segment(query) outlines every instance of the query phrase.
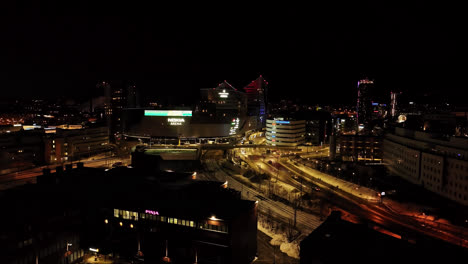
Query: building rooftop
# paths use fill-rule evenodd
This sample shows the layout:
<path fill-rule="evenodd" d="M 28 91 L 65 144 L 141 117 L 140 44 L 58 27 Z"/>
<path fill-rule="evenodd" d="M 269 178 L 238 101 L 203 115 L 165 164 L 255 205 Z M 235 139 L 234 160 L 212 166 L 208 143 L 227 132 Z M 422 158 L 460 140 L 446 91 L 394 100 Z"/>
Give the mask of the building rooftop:
<path fill-rule="evenodd" d="M 342 220 L 340 212 L 335 211 L 327 218 L 328 219 L 301 242 L 301 263 L 409 263 L 454 263 L 459 259 L 468 254 L 467 249 L 449 244 L 441 241 L 426 237 L 422 237 L 416 241 L 409 241 L 388 235 L 377 231 L 365 224 L 356 224 Z"/>
<path fill-rule="evenodd" d="M 194 180 L 191 173 L 162 172 L 157 175 L 136 169 L 121 167 L 106 171 L 102 169 L 85 167 L 66 170 L 58 173 L 46 173 L 37 184 L 28 184 L 0 192 L 0 206 L 3 210 L 21 212 L 15 216 L 33 213 L 39 213 L 43 210 L 53 210 L 62 208 L 86 205 L 97 208 L 114 208 L 140 210 L 151 209 L 162 211 L 170 211 L 173 216 L 178 214 L 204 218 L 215 213 L 217 218 L 228 219 L 253 206 L 255 201 L 240 200 L 240 192 L 227 188 L 222 182 L 202 181 Z"/>

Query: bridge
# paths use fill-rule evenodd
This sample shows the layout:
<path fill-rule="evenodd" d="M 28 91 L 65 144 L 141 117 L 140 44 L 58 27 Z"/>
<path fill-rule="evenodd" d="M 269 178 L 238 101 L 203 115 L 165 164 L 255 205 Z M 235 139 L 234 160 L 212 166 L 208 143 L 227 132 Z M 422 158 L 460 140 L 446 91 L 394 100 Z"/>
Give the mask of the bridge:
<path fill-rule="evenodd" d="M 198 158 L 203 157 L 208 151 L 215 150 L 221 150 L 225 151 L 233 149 L 242 148 L 259 148 L 281 150 L 286 151 L 290 150 L 291 151 L 298 151 L 302 146 L 291 147 L 289 146 L 274 146 L 262 144 L 201 144 L 179 145 L 156 145 L 152 144 L 151 146 L 141 145 L 136 146 L 137 149 L 144 150 L 149 149 L 147 150 L 156 149 L 188 149 L 186 150 L 193 149 L 197 149 L 197 154 Z"/>

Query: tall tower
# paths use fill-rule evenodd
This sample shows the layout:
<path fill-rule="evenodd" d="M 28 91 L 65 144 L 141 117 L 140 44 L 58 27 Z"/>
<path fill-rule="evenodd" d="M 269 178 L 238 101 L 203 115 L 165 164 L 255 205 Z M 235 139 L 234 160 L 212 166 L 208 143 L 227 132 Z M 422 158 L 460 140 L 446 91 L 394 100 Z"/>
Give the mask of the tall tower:
<path fill-rule="evenodd" d="M 261 128 L 265 126 L 267 114 L 267 89 L 268 83 L 261 75 L 244 88 L 246 92 L 247 96 L 248 110 L 248 116 L 257 116 L 257 128 Z"/>
<path fill-rule="evenodd" d="M 104 114 L 106 118 L 108 128 L 110 129 L 111 125 L 112 108 L 111 101 L 111 87 L 109 83 L 110 82 L 103 81 L 101 82 L 99 82 L 96 86 L 96 88 L 101 89 L 104 91 Z"/>
<path fill-rule="evenodd" d="M 391 108 L 390 113 L 393 120 L 398 114 L 399 112 L 398 102 L 399 98 L 398 97 L 400 96 L 401 92 L 391 92 L 391 98 L 390 102 Z"/>
<path fill-rule="evenodd" d="M 140 94 L 138 88 L 134 85 L 130 85 L 128 86 L 127 97 L 127 108 L 139 108 L 140 106 Z"/>
<path fill-rule="evenodd" d="M 107 125 L 110 137 L 108 137 L 112 140 L 114 139 L 114 135 L 121 130 L 121 114 L 126 102 L 126 98 L 123 93 L 123 89 L 114 85 L 115 83 L 112 85 L 108 82 L 103 81 L 98 83 L 96 87 L 99 89 L 103 89 L 105 97 L 104 102 L 104 114 L 106 118 Z"/>
<path fill-rule="evenodd" d="M 368 129 L 369 122 L 371 121 L 372 115 L 372 103 L 371 99 L 370 94 L 374 87 L 374 81 L 367 78 L 358 81 L 357 89 L 358 91 L 357 100 L 357 110 L 356 108 L 357 116 L 357 130 L 358 132 L 363 129 Z"/>

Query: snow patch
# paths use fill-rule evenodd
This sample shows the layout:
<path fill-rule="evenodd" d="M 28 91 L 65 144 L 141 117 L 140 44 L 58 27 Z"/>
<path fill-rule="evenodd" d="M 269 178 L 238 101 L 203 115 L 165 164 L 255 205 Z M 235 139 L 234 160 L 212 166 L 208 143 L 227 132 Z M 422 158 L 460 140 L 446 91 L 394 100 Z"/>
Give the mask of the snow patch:
<path fill-rule="evenodd" d="M 271 245 L 276 246 L 280 246 L 280 251 L 286 254 L 290 257 L 294 258 L 299 259 L 300 247 L 299 242 L 296 241 L 288 242 L 288 240 L 285 233 L 277 233 L 269 227 L 269 224 L 263 224 L 260 222 L 258 222 L 258 230 L 264 233 L 273 239 L 270 242 Z M 265 227 L 262 225 L 266 225 Z"/>

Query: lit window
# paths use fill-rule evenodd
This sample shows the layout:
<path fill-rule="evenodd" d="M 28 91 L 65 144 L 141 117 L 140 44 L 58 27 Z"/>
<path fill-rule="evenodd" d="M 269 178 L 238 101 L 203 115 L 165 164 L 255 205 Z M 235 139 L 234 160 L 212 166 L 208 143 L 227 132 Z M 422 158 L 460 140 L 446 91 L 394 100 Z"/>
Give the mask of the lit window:
<path fill-rule="evenodd" d="M 126 219 L 130 219 L 130 212 L 128 211 L 124 211 L 123 214 L 123 218 Z"/>

